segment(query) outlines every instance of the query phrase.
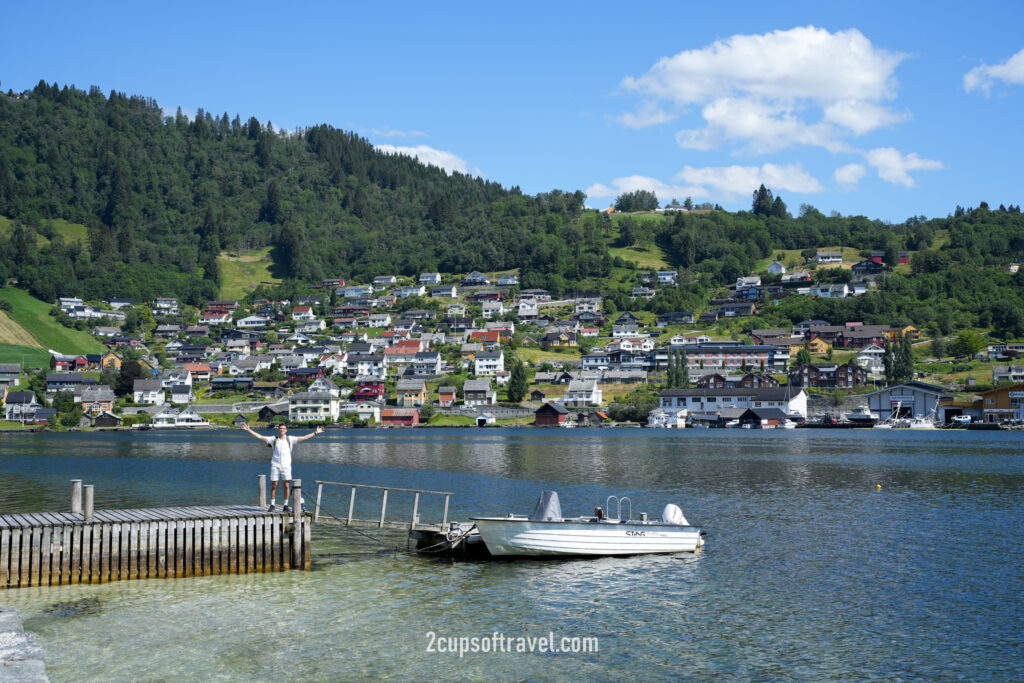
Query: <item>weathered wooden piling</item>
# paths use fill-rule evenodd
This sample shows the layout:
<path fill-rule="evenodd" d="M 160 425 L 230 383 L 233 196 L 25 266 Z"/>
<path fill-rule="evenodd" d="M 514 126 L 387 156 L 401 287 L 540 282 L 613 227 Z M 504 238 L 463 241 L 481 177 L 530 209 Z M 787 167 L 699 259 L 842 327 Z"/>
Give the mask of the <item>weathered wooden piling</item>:
<path fill-rule="evenodd" d="M 301 513 L 301 480 L 293 481 L 293 514 L 268 512 L 265 505 L 198 506 L 111 510 L 93 510 L 93 486 L 72 482 L 71 511 L 0 515 L 0 588 L 91 583 L 149 578 L 168 578 L 212 574 L 265 572 L 311 567 L 310 520 Z M 265 499 L 265 476 L 259 493 Z"/>

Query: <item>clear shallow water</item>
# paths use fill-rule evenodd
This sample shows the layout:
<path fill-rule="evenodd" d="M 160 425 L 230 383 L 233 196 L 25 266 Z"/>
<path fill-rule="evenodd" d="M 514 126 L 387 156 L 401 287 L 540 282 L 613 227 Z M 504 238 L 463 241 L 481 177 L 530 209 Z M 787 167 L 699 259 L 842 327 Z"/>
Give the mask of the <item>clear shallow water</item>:
<path fill-rule="evenodd" d="M 530 510 L 540 488 L 557 488 L 566 514 L 589 512 L 610 494 L 630 495 L 636 510 L 658 515 L 665 502 L 678 502 L 689 519 L 710 531 L 705 551 L 692 555 L 578 561 L 449 563 L 375 552 L 379 543 L 326 524 L 314 530 L 314 571 L 16 590 L 0 593 L 0 602 L 17 608 L 45 646 L 51 680 L 159 680 L 184 677 L 207 680 L 508 679 L 770 680 L 901 679 L 1019 680 L 1023 676 L 1024 557 L 1019 538 L 1024 515 L 1024 435 L 1017 433 L 899 433 L 815 431 L 481 430 L 406 430 L 330 432 L 298 447 L 294 474 L 310 484 L 317 479 L 453 491 L 452 518 Z M 270 451 L 239 431 L 177 434 L 0 435 L 0 512 L 63 509 L 71 477 L 95 484 L 97 507 L 249 502 L 255 499 L 255 476 L 265 470 Z M 426 652 L 429 630 L 443 636 L 597 636 L 597 654 L 471 653 L 464 656 Z M 345 509 L 344 496 L 325 499 L 327 509 Z M 404 547 L 404 535 L 389 534 L 386 545 Z M 410 503 L 393 499 L 397 511 Z"/>

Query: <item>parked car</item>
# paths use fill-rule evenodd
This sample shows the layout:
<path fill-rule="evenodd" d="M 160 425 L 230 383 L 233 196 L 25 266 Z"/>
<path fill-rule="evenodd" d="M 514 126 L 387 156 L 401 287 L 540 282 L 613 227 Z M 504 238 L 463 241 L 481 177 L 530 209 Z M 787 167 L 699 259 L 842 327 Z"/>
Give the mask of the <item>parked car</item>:
<path fill-rule="evenodd" d="M 956 415 L 951 418 L 949 422 L 956 424 L 969 424 L 972 420 L 971 416 L 965 415 Z"/>

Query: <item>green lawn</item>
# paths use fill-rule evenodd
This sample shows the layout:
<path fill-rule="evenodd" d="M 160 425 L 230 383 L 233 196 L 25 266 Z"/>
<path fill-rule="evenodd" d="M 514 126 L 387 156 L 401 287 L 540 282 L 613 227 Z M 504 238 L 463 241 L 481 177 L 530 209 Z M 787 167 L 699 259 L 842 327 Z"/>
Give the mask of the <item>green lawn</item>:
<path fill-rule="evenodd" d="M 25 291 L 11 287 L 0 288 L 0 300 L 12 303 L 13 309 L 8 315 L 39 340 L 44 347 L 63 353 L 94 353 L 103 351 L 105 347 L 88 333 L 64 327 L 48 314 L 52 306 L 33 297 Z"/>
<path fill-rule="evenodd" d="M 562 363 L 573 360 L 580 360 L 580 353 L 575 349 L 567 350 L 563 352 L 547 351 L 543 349 L 535 347 L 521 347 L 516 349 L 516 353 L 522 361 L 539 364 L 546 361 L 551 362 L 560 369 Z"/>
<path fill-rule="evenodd" d="M 58 234 L 62 235 L 66 244 L 69 244 L 76 241 L 87 242 L 88 238 L 86 225 L 71 223 L 62 219 L 49 219 L 44 223 L 50 223 Z M 0 235 L 5 237 L 10 233 L 12 220 L 5 217 L 0 216 Z M 41 246 L 50 243 L 47 238 L 37 232 L 37 244 Z"/>
<path fill-rule="evenodd" d="M 453 415 L 436 414 L 431 417 L 427 423 L 432 426 L 458 426 L 475 425 L 475 419 L 469 416 Z"/>
<path fill-rule="evenodd" d="M 50 355 L 47 350 L 35 347 L 17 345 L 0 343 L 0 363 L 16 363 L 20 364 L 24 363 L 22 367 L 31 368 L 40 368 L 49 367 Z"/>
<path fill-rule="evenodd" d="M 627 261 L 635 262 L 639 268 L 647 270 L 651 269 L 660 270 L 668 269 L 668 264 L 665 258 L 663 251 L 660 247 L 644 248 L 646 247 L 621 247 L 617 248 L 610 248 L 609 252 L 613 257 L 617 256 Z"/>
<path fill-rule="evenodd" d="M 249 291 L 262 282 L 281 282 L 280 278 L 276 278 L 271 275 L 271 269 L 274 265 L 270 255 L 271 247 L 255 250 L 239 256 L 233 256 L 223 252 L 218 259 L 221 271 L 222 281 L 220 292 L 220 298 L 226 300 L 242 299 Z"/>

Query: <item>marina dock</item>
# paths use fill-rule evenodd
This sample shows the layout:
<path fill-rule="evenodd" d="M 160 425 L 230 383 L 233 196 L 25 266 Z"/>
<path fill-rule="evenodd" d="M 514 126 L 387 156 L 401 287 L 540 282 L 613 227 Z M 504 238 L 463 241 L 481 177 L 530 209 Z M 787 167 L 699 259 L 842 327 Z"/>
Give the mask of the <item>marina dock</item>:
<path fill-rule="evenodd" d="M 77 584 L 152 578 L 171 578 L 214 574 L 268 572 L 311 567 L 310 519 L 301 513 L 301 480 L 293 480 L 291 513 L 268 512 L 265 500 L 265 474 L 259 477 L 259 504 L 103 510 L 93 510 L 93 487 L 71 481 L 71 511 L 0 515 L 0 588 Z"/>

